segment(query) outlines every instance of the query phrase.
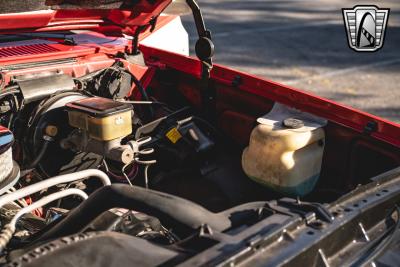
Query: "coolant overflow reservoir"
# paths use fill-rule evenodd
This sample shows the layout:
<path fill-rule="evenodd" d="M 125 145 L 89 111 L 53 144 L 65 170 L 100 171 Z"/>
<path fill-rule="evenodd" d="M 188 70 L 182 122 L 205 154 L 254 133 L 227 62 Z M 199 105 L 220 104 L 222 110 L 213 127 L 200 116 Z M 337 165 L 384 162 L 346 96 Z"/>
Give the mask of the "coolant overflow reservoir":
<path fill-rule="evenodd" d="M 242 164 L 244 171 L 249 177 L 257 182 L 274 190 L 293 196 L 303 196 L 312 191 L 320 175 L 321 166 L 325 140 L 325 136 L 323 128 L 326 124 L 326 121 L 313 115 L 295 110 L 280 104 L 275 104 L 272 110 L 267 114 L 257 120 L 258 124 L 252 132 L 250 138 L 249 146 L 244 151 L 242 157 Z"/>

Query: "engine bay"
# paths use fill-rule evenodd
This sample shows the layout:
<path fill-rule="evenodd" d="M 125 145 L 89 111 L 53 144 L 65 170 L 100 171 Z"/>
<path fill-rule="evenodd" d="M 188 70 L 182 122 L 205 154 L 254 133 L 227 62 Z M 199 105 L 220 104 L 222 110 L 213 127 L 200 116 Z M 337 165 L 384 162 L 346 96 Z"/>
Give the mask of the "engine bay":
<path fill-rule="evenodd" d="M 0 239 L 2 263 L 15 263 L 59 265 L 68 261 L 55 256 L 50 260 L 44 256 L 49 250 L 62 257 L 73 251 L 76 258 L 83 253 L 82 248 L 90 244 L 104 253 L 103 260 L 113 253 L 121 253 L 120 265 L 134 262 L 144 266 L 174 265 L 197 254 L 218 243 L 218 237 L 204 238 L 214 232 L 235 235 L 254 224 L 276 214 L 266 207 L 266 203 L 282 199 L 279 205 L 294 206 L 301 210 L 300 201 L 323 204 L 333 202 L 360 185 L 369 183 L 371 178 L 400 165 L 400 156 L 396 148 L 317 116 L 296 110 L 291 107 L 238 90 L 239 78 L 229 86 L 216 84 L 214 110 L 203 110 L 200 80 L 159 65 L 148 79 L 138 78 L 133 69 L 139 68 L 129 57 L 100 59 L 104 66 L 95 68 L 85 65 L 85 74 L 62 70 L 56 61 L 53 66 L 28 68 L 22 67 L 13 73 L 4 72 L 0 102 L 0 160 L 1 164 L 0 185 L 0 219 L 3 230 Z"/>

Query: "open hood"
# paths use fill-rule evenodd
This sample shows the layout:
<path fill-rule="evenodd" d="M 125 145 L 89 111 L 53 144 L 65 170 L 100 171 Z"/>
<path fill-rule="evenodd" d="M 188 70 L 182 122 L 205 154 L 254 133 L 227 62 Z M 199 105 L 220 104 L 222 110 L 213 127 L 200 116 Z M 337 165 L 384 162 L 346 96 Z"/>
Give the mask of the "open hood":
<path fill-rule="evenodd" d="M 0 0 L 0 32 L 17 31 L 48 31 L 78 29 L 109 28 L 111 32 L 120 29 L 122 33 L 133 34 L 139 27 L 144 28 L 153 24 L 161 12 L 170 4 L 171 0 L 127 0 L 123 1 L 109 0 L 86 0 L 82 1 L 74 0 L 38 0 L 14 1 Z"/>

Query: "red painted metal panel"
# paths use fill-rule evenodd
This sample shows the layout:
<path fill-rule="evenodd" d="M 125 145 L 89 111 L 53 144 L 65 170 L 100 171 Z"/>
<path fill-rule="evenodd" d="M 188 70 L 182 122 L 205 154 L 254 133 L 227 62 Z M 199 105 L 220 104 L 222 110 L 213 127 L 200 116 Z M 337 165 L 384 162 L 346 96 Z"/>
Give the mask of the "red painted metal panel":
<path fill-rule="evenodd" d="M 400 124 L 395 123 L 384 119 L 335 102 L 309 93 L 304 91 L 238 71 L 216 64 L 211 73 L 211 78 L 216 81 L 230 86 L 236 77 L 240 75 L 241 81 L 239 86 L 235 87 L 236 90 L 242 90 L 259 96 L 268 99 L 320 116 L 334 122 L 350 128 L 359 132 L 363 132 L 368 123 L 375 122 L 377 126 L 376 131 L 372 132 L 370 136 L 394 145 L 400 148 Z M 180 55 L 154 48 L 141 46 L 141 50 L 144 52 L 146 60 L 151 64 L 159 63 L 187 74 L 199 78 L 201 71 L 201 64 L 197 59 Z"/>
<path fill-rule="evenodd" d="M 0 30 L 4 31 L 11 30 L 29 29 L 31 31 L 41 28 L 45 28 L 54 26 L 58 26 L 58 30 L 61 25 L 68 26 L 66 25 L 74 24 L 79 28 L 83 28 L 79 25 L 84 25 L 89 26 L 93 24 L 98 26 L 101 24 L 118 25 L 123 29 L 125 33 L 134 33 L 137 26 L 148 25 L 151 20 L 156 17 L 170 4 L 171 0 L 153 0 L 155 1 L 139 0 L 130 10 L 110 9 L 72 9 L 48 10 L 36 12 L 32 12 L 5 14 L 0 14 Z"/>
<path fill-rule="evenodd" d="M 131 48 L 131 41 L 121 37 L 122 38 L 117 37 L 121 31 L 121 28 L 116 26 L 101 26 L 97 24 L 79 25 L 74 24 L 70 25 L 62 25 L 35 29 L 36 31 L 63 30 L 80 29 L 81 26 L 84 29 L 89 29 L 93 27 L 96 30 L 107 32 L 113 32 L 113 36 L 107 36 L 107 35 L 95 32 L 90 32 L 86 33 L 86 38 L 84 38 L 74 46 L 45 42 L 44 43 L 48 43 L 47 50 L 39 46 L 34 46 L 26 44 L 22 44 L 18 46 L 21 50 L 31 48 L 31 52 L 27 52 L 23 55 L 22 53 L 7 53 L 9 50 L 3 50 L 4 54 L 0 58 L 0 63 L 3 65 L 50 60 L 60 59 L 68 57 L 82 57 L 101 53 L 114 54 L 118 52 L 123 52 Z M 175 16 L 164 16 L 159 18 L 155 30 L 156 31 L 164 26 L 177 17 Z M 149 30 L 145 30 L 140 36 L 140 40 L 143 40 L 151 34 Z M 41 48 L 41 53 L 34 53 L 34 49 Z M 17 51 L 17 48 L 8 49 Z M 12 33 L 17 33 L 20 31 L 12 31 Z"/>
<path fill-rule="evenodd" d="M 14 57 L 17 56 L 34 55 L 46 53 L 58 52 L 59 50 L 56 48 L 46 44 L 34 44 L 30 45 L 14 46 L 8 47 L 4 47 L 0 48 L 0 58 Z"/>

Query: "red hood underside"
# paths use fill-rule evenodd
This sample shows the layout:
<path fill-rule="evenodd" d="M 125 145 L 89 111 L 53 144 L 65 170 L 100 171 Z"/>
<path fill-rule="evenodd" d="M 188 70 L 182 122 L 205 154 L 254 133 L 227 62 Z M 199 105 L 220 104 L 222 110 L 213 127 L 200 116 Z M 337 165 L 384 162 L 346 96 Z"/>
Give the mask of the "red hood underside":
<path fill-rule="evenodd" d="M 61 30 L 84 29 L 92 29 L 102 27 L 109 27 L 113 31 L 120 31 L 127 34 L 133 34 L 136 30 L 138 26 L 150 26 L 150 23 L 170 4 L 171 0 L 155 0 L 151 1 L 141 0 L 129 10 L 115 9 L 72 9 L 46 10 L 29 12 L 2 14 L 0 16 L 0 32 L 31 31 L 50 31 Z"/>

